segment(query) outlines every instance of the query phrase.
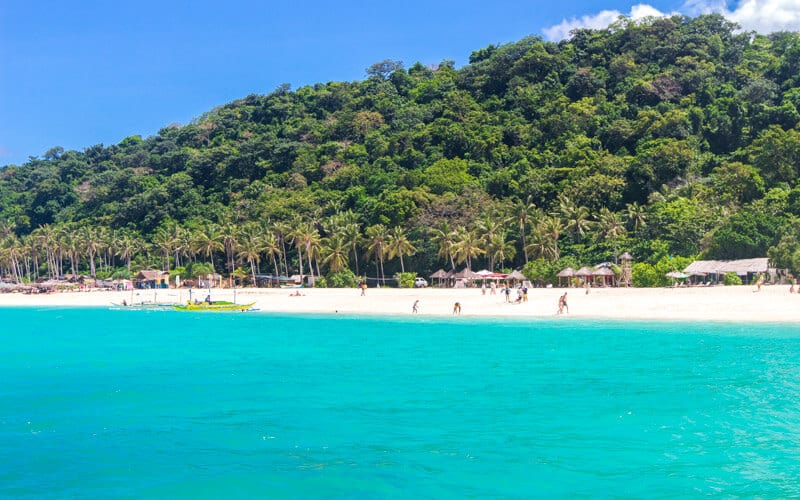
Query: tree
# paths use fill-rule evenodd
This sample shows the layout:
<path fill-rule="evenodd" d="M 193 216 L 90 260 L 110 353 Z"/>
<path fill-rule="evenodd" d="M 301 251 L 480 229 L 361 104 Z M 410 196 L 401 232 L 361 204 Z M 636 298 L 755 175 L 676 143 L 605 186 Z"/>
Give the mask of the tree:
<path fill-rule="evenodd" d="M 472 259 L 487 252 L 483 249 L 481 238 L 476 231 L 468 230 L 462 226 L 456 227 L 455 242 L 455 257 L 458 264 L 466 262 L 466 268 L 472 270 Z"/>
<path fill-rule="evenodd" d="M 625 235 L 626 231 L 618 214 L 609 210 L 604 206 L 600 211 L 597 222 L 597 237 L 606 241 L 611 241 L 613 245 L 613 251 L 614 263 L 618 262 L 618 240 Z"/>
<path fill-rule="evenodd" d="M 381 224 L 377 224 L 366 228 L 367 246 L 367 256 L 373 256 L 376 260 L 376 268 L 379 264 L 380 278 L 381 283 L 385 283 L 385 276 L 384 272 L 383 259 L 387 252 L 387 246 L 389 238 L 389 234 L 387 228 Z"/>
<path fill-rule="evenodd" d="M 389 258 L 399 257 L 401 265 L 401 272 L 405 272 L 403 257 L 405 255 L 413 255 L 417 250 L 415 246 L 410 242 L 402 227 L 396 226 L 391 229 L 388 235 L 387 249 Z"/>
<path fill-rule="evenodd" d="M 323 239 L 322 253 L 323 259 L 323 263 L 328 265 L 329 270 L 333 273 L 337 273 L 347 269 L 348 263 L 349 243 L 345 235 L 337 233 L 329 237 Z"/>

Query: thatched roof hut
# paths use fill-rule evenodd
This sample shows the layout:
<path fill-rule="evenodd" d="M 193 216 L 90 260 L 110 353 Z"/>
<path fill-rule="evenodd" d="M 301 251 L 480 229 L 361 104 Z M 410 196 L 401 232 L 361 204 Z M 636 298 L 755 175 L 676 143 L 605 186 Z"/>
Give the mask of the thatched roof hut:
<path fill-rule="evenodd" d="M 748 281 L 755 276 L 762 274 L 771 274 L 768 258 L 752 258 L 750 259 L 728 260 L 699 260 L 693 262 L 682 271 L 686 274 L 693 276 L 713 276 L 718 281 L 719 277 L 732 272 Z"/>

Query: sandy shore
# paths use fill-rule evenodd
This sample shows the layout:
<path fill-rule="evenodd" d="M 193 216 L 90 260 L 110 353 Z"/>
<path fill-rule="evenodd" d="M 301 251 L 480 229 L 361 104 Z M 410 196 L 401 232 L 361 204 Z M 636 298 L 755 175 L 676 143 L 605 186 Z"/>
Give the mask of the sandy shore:
<path fill-rule="evenodd" d="M 336 313 L 366 315 L 411 315 L 414 301 L 419 300 L 419 316 L 452 316 L 454 302 L 460 302 L 462 309 L 461 316 L 524 318 L 556 317 L 558 297 L 567 291 L 569 311 L 563 318 L 587 318 L 800 323 L 800 294 L 790 294 L 788 285 L 763 286 L 759 292 L 752 286 L 694 288 L 666 288 L 646 289 L 624 288 L 594 288 L 587 294 L 581 289 L 530 289 L 528 303 L 508 304 L 500 293 L 482 295 L 481 289 L 416 289 L 370 288 L 363 297 L 358 289 L 300 289 L 302 296 L 290 296 L 291 289 L 237 289 L 236 301 L 240 303 L 256 302 L 255 306 L 263 312 L 302 313 Z M 129 302 L 186 302 L 190 296 L 188 290 L 143 290 L 132 292 L 93 291 L 27 295 L 18 293 L 0 294 L 0 306 L 81 306 L 110 306 L 125 300 Z M 229 289 L 216 289 L 211 291 L 214 299 L 233 300 L 233 291 Z M 199 299 L 206 295 L 201 290 Z"/>

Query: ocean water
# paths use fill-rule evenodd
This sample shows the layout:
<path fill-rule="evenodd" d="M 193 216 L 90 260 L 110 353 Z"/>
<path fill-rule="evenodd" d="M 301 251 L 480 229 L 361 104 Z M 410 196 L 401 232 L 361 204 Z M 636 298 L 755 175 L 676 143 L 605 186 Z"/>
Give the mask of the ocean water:
<path fill-rule="evenodd" d="M 53 308 L 0 308 L 0 498 L 230 498 L 665 497 L 703 496 L 788 498 L 800 496 L 800 334 L 790 325 L 577 321 L 570 318 L 528 321 L 411 317 L 385 319 L 326 316 Z"/>

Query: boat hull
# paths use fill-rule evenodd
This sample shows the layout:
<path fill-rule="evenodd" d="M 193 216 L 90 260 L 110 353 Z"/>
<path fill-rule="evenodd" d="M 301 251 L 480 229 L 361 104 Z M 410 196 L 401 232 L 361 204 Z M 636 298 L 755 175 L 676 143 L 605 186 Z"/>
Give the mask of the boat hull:
<path fill-rule="evenodd" d="M 255 303 L 255 302 L 247 304 L 241 304 L 224 301 L 217 301 L 209 303 L 207 302 L 196 303 L 190 303 L 172 306 L 175 309 L 181 311 L 247 311 L 252 309 Z"/>

